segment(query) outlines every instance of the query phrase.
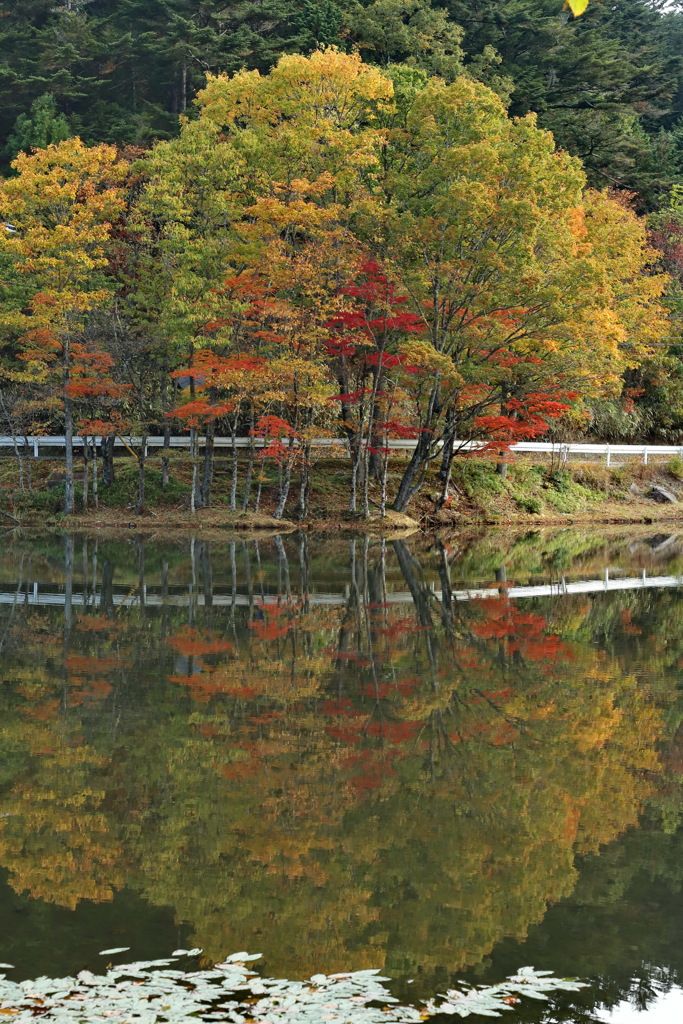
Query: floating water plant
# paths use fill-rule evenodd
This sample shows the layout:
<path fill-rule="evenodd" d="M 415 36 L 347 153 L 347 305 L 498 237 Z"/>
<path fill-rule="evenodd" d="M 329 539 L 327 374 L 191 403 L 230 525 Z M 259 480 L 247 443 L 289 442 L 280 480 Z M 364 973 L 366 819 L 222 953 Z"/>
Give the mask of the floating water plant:
<path fill-rule="evenodd" d="M 465 987 L 448 991 L 419 1008 L 398 1003 L 382 983 L 388 981 L 375 970 L 312 976 L 307 982 L 261 978 L 247 966 L 261 955 L 238 952 L 208 970 L 182 970 L 181 961 L 201 953 L 199 949 L 175 951 L 171 958 L 111 966 L 103 976 L 84 970 L 76 976 L 58 979 L 42 978 L 16 983 L 0 973 L 0 1016 L 13 1024 L 35 1024 L 35 1020 L 65 1024 L 184 1024 L 190 1020 L 231 1024 L 407 1024 L 427 1020 L 437 1014 L 499 1016 L 502 1011 L 511 1009 L 523 996 L 544 1000 L 552 990 L 577 990 L 585 986 L 580 982 L 555 978 L 548 972 L 526 967 L 496 986 Z M 114 955 L 128 950 L 121 948 L 102 951 L 102 955 Z"/>

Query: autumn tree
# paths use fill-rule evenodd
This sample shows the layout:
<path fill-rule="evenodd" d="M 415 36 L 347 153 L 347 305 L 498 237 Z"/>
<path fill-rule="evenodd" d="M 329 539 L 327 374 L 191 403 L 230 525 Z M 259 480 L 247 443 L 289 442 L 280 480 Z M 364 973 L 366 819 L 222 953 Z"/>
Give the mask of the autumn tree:
<path fill-rule="evenodd" d="M 9 254 L 17 274 L 28 284 L 30 296 L 25 304 L 2 311 L 3 331 L 18 344 L 18 352 L 32 378 L 47 382 L 58 381 L 62 397 L 66 448 L 66 513 L 74 511 L 73 464 L 73 419 L 71 385 L 74 343 L 80 338 L 89 313 L 106 302 L 110 293 L 105 273 L 111 223 L 121 212 L 123 205 L 122 183 L 127 169 L 112 146 L 87 147 L 78 139 L 72 139 L 28 155 L 20 153 L 13 165 L 17 176 L 3 181 L 0 190 L 0 215 L 17 227 L 15 233 L 0 233 L 0 247 Z"/>
<path fill-rule="evenodd" d="M 491 412 L 508 398 L 512 377 L 501 372 L 506 352 L 514 365 L 539 359 L 547 381 L 560 374 L 562 388 L 587 393 L 618 384 L 619 374 L 667 331 L 666 314 L 659 302 L 664 280 L 647 272 L 652 260 L 643 227 L 632 212 L 600 193 L 582 194 L 585 180 L 577 161 L 555 150 L 552 137 L 537 128 L 533 117 L 510 120 L 497 96 L 483 86 L 461 79 L 450 85 L 434 80 L 404 96 L 407 108 L 391 126 L 383 187 L 392 200 L 382 222 L 389 269 L 412 300 L 412 309 L 424 318 L 426 353 L 435 366 L 430 385 L 420 396 L 418 419 L 422 431 L 393 505 L 403 511 L 418 488 L 441 440 L 472 428 L 477 417 Z M 441 383 L 444 372 L 435 365 L 445 359 L 460 382 Z M 541 390 L 530 373 L 531 391 Z"/>

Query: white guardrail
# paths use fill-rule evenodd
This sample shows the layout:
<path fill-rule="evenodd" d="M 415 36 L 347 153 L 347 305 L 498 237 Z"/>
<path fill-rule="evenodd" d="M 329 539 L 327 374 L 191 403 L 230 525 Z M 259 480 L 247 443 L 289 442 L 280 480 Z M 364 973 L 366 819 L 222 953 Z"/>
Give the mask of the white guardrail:
<path fill-rule="evenodd" d="M 649 457 L 683 458 L 683 445 L 646 445 L 534 442 L 523 441 L 511 445 L 511 452 L 542 454 L 546 453 L 564 463 L 571 456 L 605 457 L 606 465 L 610 465 L 613 457 L 618 456 L 640 460 L 647 465 Z M 4 451 L 10 454 L 19 450 L 34 457 L 47 457 L 65 448 L 65 436 L 38 436 L 30 435 L 0 436 L 0 454 Z M 311 441 L 313 447 L 335 447 L 342 451 L 348 451 L 348 444 L 344 439 L 318 438 Z M 141 447 L 142 438 L 124 435 L 115 437 L 114 448 L 133 449 Z M 392 450 L 409 452 L 415 448 L 417 441 L 391 439 L 388 443 Z M 484 441 L 454 441 L 455 451 L 473 451 L 484 446 Z M 190 448 L 190 437 L 186 436 L 171 436 L 168 443 L 171 448 Z M 149 436 L 146 440 L 146 453 L 151 449 L 158 449 L 164 446 L 164 436 Z M 215 449 L 232 449 L 233 438 L 221 436 L 213 438 Z M 236 437 L 234 443 L 237 448 L 248 448 L 253 441 L 248 437 Z M 76 435 L 73 439 L 74 449 L 82 448 L 86 439 Z M 200 447 L 205 443 L 205 438 L 199 437 Z M 103 439 L 96 437 L 95 442 L 99 445 Z M 264 442 L 256 441 L 257 446 L 262 446 Z"/>

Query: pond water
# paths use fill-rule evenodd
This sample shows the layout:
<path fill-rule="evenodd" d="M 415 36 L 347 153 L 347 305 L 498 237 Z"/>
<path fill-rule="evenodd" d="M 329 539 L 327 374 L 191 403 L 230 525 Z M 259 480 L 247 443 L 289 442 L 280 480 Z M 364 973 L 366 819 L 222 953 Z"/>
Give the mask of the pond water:
<path fill-rule="evenodd" d="M 550 531 L 507 537 L 493 533 L 448 545 L 423 538 L 394 541 L 297 536 L 209 543 L 183 536 L 169 542 L 126 535 L 112 541 L 80 537 L 5 538 L 0 560 L 0 959 L 17 965 L 13 977 L 55 976 L 102 967 L 101 948 L 131 946 L 130 959 L 160 957 L 179 947 L 202 947 L 206 963 L 240 949 L 263 953 L 262 973 L 291 978 L 378 966 L 401 999 L 429 998 L 459 978 L 495 983 L 525 964 L 591 980 L 591 987 L 543 1006 L 521 1006 L 514 1020 L 661 1024 L 683 1015 L 683 536 Z"/>

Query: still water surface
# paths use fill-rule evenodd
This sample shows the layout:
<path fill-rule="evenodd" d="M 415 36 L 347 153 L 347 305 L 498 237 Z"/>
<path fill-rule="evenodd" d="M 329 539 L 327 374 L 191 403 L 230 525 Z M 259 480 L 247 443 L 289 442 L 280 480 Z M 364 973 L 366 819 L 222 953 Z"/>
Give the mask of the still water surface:
<path fill-rule="evenodd" d="M 53 538 L 5 540 L 0 558 L 0 960 L 17 964 L 16 978 L 102 968 L 99 949 L 130 945 L 130 959 L 164 956 L 177 947 L 201 947 L 210 962 L 238 949 L 264 953 L 262 972 L 284 978 L 379 966 L 403 999 L 429 998 L 458 978 L 497 982 L 523 964 L 593 980 L 591 987 L 549 1009 L 524 1005 L 515 1020 L 666 1024 L 683 1019 L 683 582 L 683 537 L 561 532 L 503 538 L 492 534 L 451 547 L 421 539 L 397 542 L 293 537 L 243 541 Z"/>

